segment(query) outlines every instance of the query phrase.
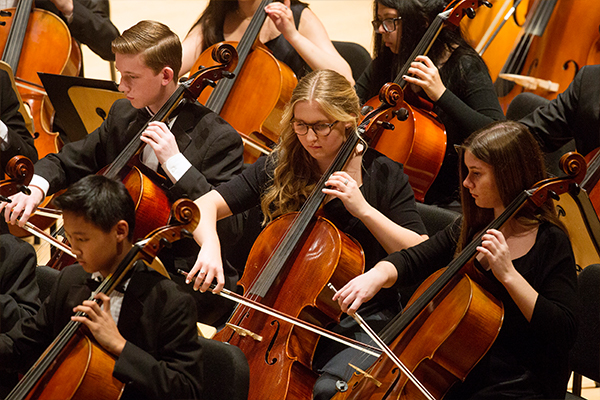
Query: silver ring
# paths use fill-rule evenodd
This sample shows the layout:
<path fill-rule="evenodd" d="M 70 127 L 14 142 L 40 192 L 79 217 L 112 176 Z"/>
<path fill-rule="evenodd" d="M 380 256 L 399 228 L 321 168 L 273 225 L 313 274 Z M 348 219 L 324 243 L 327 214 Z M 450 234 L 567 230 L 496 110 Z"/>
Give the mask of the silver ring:
<path fill-rule="evenodd" d="M 288 7 L 284 5 L 285 10 L 288 10 Z"/>
<path fill-rule="evenodd" d="M 350 182 L 349 181 L 348 179 L 345 179 L 344 183 L 343 181 L 344 185 L 346 185 Z"/>
<path fill-rule="evenodd" d="M 206 271 L 202 270 L 198 273 L 201 275 L 206 274 Z"/>

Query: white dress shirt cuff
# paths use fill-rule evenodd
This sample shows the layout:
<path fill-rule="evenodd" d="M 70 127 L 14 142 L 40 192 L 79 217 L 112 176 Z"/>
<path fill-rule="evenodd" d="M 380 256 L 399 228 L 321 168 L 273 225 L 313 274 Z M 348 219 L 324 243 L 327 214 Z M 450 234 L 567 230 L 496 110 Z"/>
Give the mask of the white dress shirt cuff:
<path fill-rule="evenodd" d="M 193 166 L 182 153 L 178 153 L 170 158 L 164 163 L 163 168 L 173 183 L 175 183 Z"/>
<path fill-rule="evenodd" d="M 35 186 L 39 188 L 43 191 L 44 197 L 47 195 L 49 188 L 49 182 L 44 178 L 38 175 L 34 174 L 29 185 L 30 186 Z"/>
<path fill-rule="evenodd" d="M 8 129 L 4 122 L 0 121 L 0 150 L 7 150 L 8 146 Z"/>

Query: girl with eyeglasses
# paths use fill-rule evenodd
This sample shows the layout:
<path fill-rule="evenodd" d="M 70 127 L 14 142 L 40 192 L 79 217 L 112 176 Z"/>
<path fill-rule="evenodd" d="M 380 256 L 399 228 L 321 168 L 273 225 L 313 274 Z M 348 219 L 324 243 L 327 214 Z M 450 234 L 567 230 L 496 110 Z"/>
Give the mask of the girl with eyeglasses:
<path fill-rule="evenodd" d="M 235 178 L 196 200 L 203 218 L 193 235 L 201 248 L 196 264 L 188 275 L 188 282 L 204 292 L 216 278 L 218 291 L 223 287 L 223 271 L 218 236 L 215 228 L 216 220 L 260 205 L 263 216 L 263 225 L 286 213 L 300 210 L 344 142 L 356 128 L 360 112 L 358 97 L 350 83 L 338 73 L 328 70 L 312 71 L 300 80 L 282 117 L 282 130 L 278 145 L 271 155 L 260 158 Z M 358 241 L 364 250 L 366 271 L 391 252 L 415 245 L 426 238 L 426 232 L 416 208 L 413 192 L 401 165 L 372 149 L 368 148 L 354 153 L 343 171 L 332 173 L 323 192 L 328 195 L 322 208 L 325 217 L 341 231 Z M 363 317 L 377 332 L 400 310 L 399 296 L 395 290 L 383 290 L 361 310 Z M 313 369 L 318 370 L 345 347 L 321 338 L 313 363 Z M 350 337 L 362 339 L 361 330 L 351 317 L 345 317 L 333 330 Z M 346 369 L 347 363 L 341 362 L 341 368 Z M 335 380 L 332 385 L 335 391 Z"/>
<path fill-rule="evenodd" d="M 486 66 L 480 56 L 466 43 L 458 29 L 443 28 L 427 56 L 419 56 L 412 64 L 406 79 L 413 91 L 433 104 L 433 110 L 445 126 L 447 135 L 446 155 L 437 177 L 425 197 L 425 203 L 446 204 L 458 199 L 457 156 L 453 146 L 459 144 L 471 133 L 496 120 L 503 120 L 504 116 Z M 374 60 L 356 83 L 356 90 L 362 103 L 377 95 L 380 89 L 385 83 L 393 81 L 412 53 L 434 19 L 445 8 L 447 0 L 376 0 L 374 4 Z"/>

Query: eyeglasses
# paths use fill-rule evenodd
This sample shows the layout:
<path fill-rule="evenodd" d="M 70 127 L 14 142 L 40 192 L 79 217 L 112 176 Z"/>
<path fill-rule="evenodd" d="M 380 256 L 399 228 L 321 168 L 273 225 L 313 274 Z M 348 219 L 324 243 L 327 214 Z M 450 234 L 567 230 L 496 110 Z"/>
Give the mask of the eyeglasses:
<path fill-rule="evenodd" d="M 296 135 L 300 136 L 304 136 L 308 133 L 308 129 L 311 128 L 316 135 L 324 137 L 329 135 L 333 126 L 340 121 L 335 121 L 331 123 L 327 123 L 319 122 L 312 124 L 306 124 L 305 122 L 296 120 L 292 120 L 291 123 L 292 128 Z"/>
<path fill-rule="evenodd" d="M 401 20 L 401 17 L 398 17 L 394 18 L 388 18 L 381 21 L 379 20 L 375 20 L 371 21 L 374 31 L 378 31 L 380 26 L 383 26 L 385 32 L 390 33 L 395 31 L 397 27 L 396 24 L 397 21 Z"/>

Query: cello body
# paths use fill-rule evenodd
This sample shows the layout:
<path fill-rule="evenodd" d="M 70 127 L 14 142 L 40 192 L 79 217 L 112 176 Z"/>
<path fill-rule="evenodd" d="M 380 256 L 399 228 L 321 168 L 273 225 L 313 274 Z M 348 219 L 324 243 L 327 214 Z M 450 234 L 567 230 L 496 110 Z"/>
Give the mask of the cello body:
<path fill-rule="evenodd" d="M 44 10 L 35 9 L 29 14 L 28 20 L 22 21 L 13 21 L 17 11 L 23 11 L 13 8 L 3 10 L 10 13 L 11 17 L 0 17 L 2 21 L 6 23 L 0 30 L 0 48 L 3 52 L 3 59 L 13 68 L 15 77 L 23 102 L 29 105 L 34 122 L 34 128 L 38 135 L 35 139 L 35 145 L 40 158 L 50 153 L 54 153 L 59 150 L 58 133 L 51 131 L 54 110 L 43 90 L 41 82 L 37 74 L 38 71 L 55 74 L 78 75 L 81 65 L 81 54 L 79 48 L 71 36 L 68 28 L 62 20 L 52 13 Z M 21 43 L 9 43 L 9 33 L 13 30 L 19 30 L 26 29 Z"/>
<path fill-rule="evenodd" d="M 297 213 L 291 213 L 280 217 L 267 226 L 259 236 L 251 250 L 243 275 L 239 283 L 245 288 L 244 297 L 250 297 L 281 312 L 320 326 L 339 320 L 341 312 L 337 303 L 331 300 L 333 293 L 327 286 L 328 282 L 339 288 L 355 276 L 361 273 L 364 265 L 364 255 L 360 246 L 325 219 L 319 217 L 309 226 L 293 255 L 275 278 L 265 267 L 265 261 L 270 259 L 281 238 L 287 233 Z M 317 376 L 311 369 L 312 357 L 318 341 L 318 335 L 294 326 L 289 323 L 245 307 L 238 307 L 225 327 L 216 334 L 215 339 L 235 345 L 241 349 L 247 357 L 251 372 L 250 379 L 249 400 L 263 400 L 266 389 L 270 399 L 307 399 L 311 397 L 313 386 Z M 264 289 L 262 283 L 266 278 L 274 280 L 272 285 Z"/>
<path fill-rule="evenodd" d="M 403 100 L 397 102 L 393 108 L 386 109 L 379 118 L 380 121 L 388 122 L 394 126 L 393 130 L 382 130 L 374 123 L 366 133 L 366 139 L 370 146 L 395 161 L 402 163 L 417 201 L 423 202 L 427 191 L 435 179 L 441 167 L 444 157 L 447 143 L 445 128 L 433 113 L 411 106 Z M 408 115 L 407 119 L 400 122 L 394 113 L 401 108 L 405 109 Z M 372 98 L 365 105 L 375 108 L 379 106 L 380 102 L 379 98 Z"/>
<path fill-rule="evenodd" d="M 582 66 L 600 62 L 600 3 L 596 2 L 558 0 L 546 25 L 540 36 L 531 32 L 525 32 L 500 73 L 515 74 L 538 79 L 540 83 L 531 87 L 525 87 L 504 81 L 505 87 L 499 88 L 496 81 L 500 103 L 505 111 L 513 98 L 518 94 L 525 91 L 531 92 L 551 100 L 566 89 Z M 532 3 L 532 8 L 528 14 L 528 18 L 534 18 L 537 10 L 542 9 L 544 2 L 540 0 Z"/>
<path fill-rule="evenodd" d="M 23 399 L 51 400 L 55 399 L 84 400 L 118 400 L 122 395 L 125 385 L 112 376 L 116 358 L 99 346 L 93 338 L 78 332 L 67 346 L 63 355 L 58 358 L 54 368 L 47 373 L 46 379 L 40 380 L 33 390 Z"/>
<path fill-rule="evenodd" d="M 289 67 L 276 59 L 264 45 L 257 43 L 249 53 L 245 61 L 237 73 L 238 77 L 229 93 L 222 93 L 218 89 L 207 88 L 199 98 L 199 102 L 212 109 L 211 104 L 223 101 L 222 109 L 217 113 L 239 132 L 256 140 L 268 149 L 272 144 L 277 143 L 279 137 L 280 123 L 284 107 L 291 97 L 292 92 L 297 83 L 295 75 Z M 209 66 L 214 65 L 211 55 L 214 45 L 203 52 L 190 71 L 196 71 L 199 66 Z M 249 146 L 245 146 L 244 154 L 245 162 L 253 162 L 261 154 Z M 220 42 L 230 44 L 237 48 L 238 42 Z"/>
<path fill-rule="evenodd" d="M 441 399 L 454 383 L 464 379 L 470 371 L 492 345 L 500 330 L 503 319 L 503 305 L 465 273 L 458 273 L 448 284 L 402 333 L 393 342 L 390 346 L 403 363 L 436 399 Z M 348 383 L 349 389 L 334 396 L 334 400 L 347 399 L 425 399 L 424 395 L 418 390 L 388 357 L 380 357 L 367 372 L 383 384 L 379 388 L 371 379 L 362 379 L 361 375 L 355 374 Z M 428 278 L 413 295 L 407 306 L 411 306 L 415 299 L 419 298 L 445 270 L 439 270 Z M 465 337 L 473 339 L 467 341 Z"/>

